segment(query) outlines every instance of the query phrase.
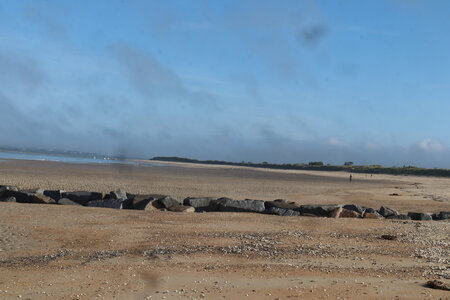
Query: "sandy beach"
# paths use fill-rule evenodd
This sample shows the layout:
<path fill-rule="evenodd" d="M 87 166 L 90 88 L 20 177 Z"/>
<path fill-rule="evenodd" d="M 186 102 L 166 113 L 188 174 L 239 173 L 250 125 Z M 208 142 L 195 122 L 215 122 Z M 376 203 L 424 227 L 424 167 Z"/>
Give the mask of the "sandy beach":
<path fill-rule="evenodd" d="M 415 221 L 286 217 L 246 213 L 176 213 L 170 212 L 121 210 L 53 205 L 0 203 L 0 299 L 7 299 L 199 299 L 288 299 L 450 299 L 449 291 L 429 289 L 423 285 L 430 279 L 450 280 L 450 224 L 446 221 Z M 0 185 L 15 185 L 21 189 L 37 188 L 107 192 L 121 187 L 131 193 L 156 193 L 169 195 L 179 200 L 189 196 L 205 196 L 268 200 L 281 198 L 301 204 L 325 203 L 334 204 L 357 204 L 375 208 L 385 205 L 404 213 L 414 211 L 435 213 L 450 210 L 450 179 L 425 177 L 354 174 L 350 183 L 348 173 L 336 172 L 286 171 L 224 166 L 209 166 L 163 162 L 168 166 L 116 165 L 98 165 L 16 160 L 0 161 Z M 381 239 L 385 234 L 395 236 L 394 240 Z"/>

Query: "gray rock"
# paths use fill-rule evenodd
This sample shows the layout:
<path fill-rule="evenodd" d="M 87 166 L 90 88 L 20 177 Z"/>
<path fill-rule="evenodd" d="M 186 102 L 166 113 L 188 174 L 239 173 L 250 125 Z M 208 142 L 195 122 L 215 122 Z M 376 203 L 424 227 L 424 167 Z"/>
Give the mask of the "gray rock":
<path fill-rule="evenodd" d="M 0 202 L 16 202 L 16 198 L 11 196 L 9 197 L 0 198 Z"/>
<path fill-rule="evenodd" d="M 123 204 L 124 200 L 122 199 L 109 199 L 103 200 L 92 200 L 88 202 L 86 206 L 91 207 L 97 207 L 108 208 L 121 209 L 123 208 Z"/>
<path fill-rule="evenodd" d="M 301 207 L 294 202 L 289 202 L 283 199 L 277 199 L 273 201 L 267 201 L 264 203 L 266 209 L 272 208 L 272 207 L 284 209 L 299 210 L 300 208 Z"/>
<path fill-rule="evenodd" d="M 335 205 L 301 205 L 299 211 L 303 214 L 318 216 L 325 217 L 329 217 L 331 213 L 340 207 L 342 206 L 337 204 Z"/>
<path fill-rule="evenodd" d="M 60 199 L 59 199 L 57 203 L 61 205 L 82 205 L 78 203 L 71 200 L 67 198 L 62 198 Z"/>
<path fill-rule="evenodd" d="M 218 198 L 208 197 L 199 197 L 197 198 L 193 197 L 189 197 L 185 199 L 184 198 L 183 204 L 186 206 L 190 206 L 194 207 L 196 211 L 209 211 L 210 207 L 211 201 L 216 201 L 217 199 Z"/>
<path fill-rule="evenodd" d="M 362 206 L 352 204 L 348 204 L 343 206 L 344 209 L 354 211 L 360 214 L 361 216 L 364 212 L 366 210 L 361 207 Z"/>
<path fill-rule="evenodd" d="M 18 188 L 14 186 L 8 186 L 0 185 L 0 193 L 3 189 L 3 191 L 18 191 Z"/>
<path fill-rule="evenodd" d="M 6 190 L 5 195 L 7 197 L 15 197 L 17 202 L 22 203 L 33 203 L 32 200 L 33 195 L 34 197 L 34 193 L 25 192 L 10 190 Z"/>
<path fill-rule="evenodd" d="M 4 186 L 0 186 L 0 198 L 3 198 L 5 194 L 6 191 L 6 187 Z"/>
<path fill-rule="evenodd" d="M 450 219 L 450 212 L 441 211 L 438 215 L 439 220 L 445 220 Z"/>
<path fill-rule="evenodd" d="M 412 212 L 408 212 L 408 216 L 413 220 L 432 220 L 432 218 L 431 214 L 427 213 Z"/>
<path fill-rule="evenodd" d="M 382 219 L 383 217 L 376 211 L 372 209 L 366 209 L 363 215 L 363 218 L 366 219 Z"/>
<path fill-rule="evenodd" d="M 390 215 L 386 217 L 386 219 L 390 219 L 403 220 L 410 220 L 412 219 L 408 216 L 404 214 L 400 214 L 396 215 Z"/>
<path fill-rule="evenodd" d="M 132 202 L 132 206 L 134 209 L 143 210 L 155 210 L 163 208 L 163 206 L 158 202 L 158 198 L 159 199 L 166 197 L 165 195 L 153 194 L 149 194 L 151 195 L 139 195 L 131 196 Z"/>
<path fill-rule="evenodd" d="M 62 194 L 65 192 L 62 190 L 44 190 L 43 193 L 44 195 L 49 197 L 55 200 L 56 201 L 60 200 L 62 198 Z"/>
<path fill-rule="evenodd" d="M 218 205 L 219 211 L 240 212 L 255 212 L 260 213 L 264 211 L 265 210 L 264 201 L 260 200 L 253 200 L 249 199 L 243 200 L 234 200 L 227 198 L 220 198 L 219 201 Z"/>
<path fill-rule="evenodd" d="M 76 191 L 74 192 L 64 192 L 62 195 L 63 198 L 66 198 L 71 200 L 82 205 L 86 205 L 89 201 L 103 199 L 103 195 L 102 193 L 83 191 Z"/>
<path fill-rule="evenodd" d="M 124 200 L 128 198 L 126 191 L 125 191 L 122 189 L 118 189 L 114 191 L 111 191 L 110 194 L 110 198 L 113 199 L 124 199 Z"/>
<path fill-rule="evenodd" d="M 376 209 L 365 207 L 363 207 L 364 211 L 365 212 L 370 213 L 374 213 L 379 214 L 378 211 L 374 210 Z"/>
<path fill-rule="evenodd" d="M 174 212 L 195 212 L 195 208 L 191 206 L 186 206 L 178 204 L 172 206 L 167 210 Z"/>
<path fill-rule="evenodd" d="M 270 214 L 282 216 L 301 216 L 301 213 L 292 209 L 288 209 L 275 207 L 270 207 L 266 209 L 265 209 L 263 213 L 268 214 Z"/>
<path fill-rule="evenodd" d="M 56 201 L 53 199 L 44 195 L 45 194 L 36 193 L 30 198 L 31 203 L 46 204 L 56 204 Z"/>
<path fill-rule="evenodd" d="M 173 198 L 169 196 L 165 196 L 165 197 L 158 199 L 159 204 L 164 208 L 168 209 L 172 206 L 181 204 L 178 201 Z"/>
<path fill-rule="evenodd" d="M 395 211 L 397 210 L 385 206 L 381 206 L 379 210 L 378 209 L 379 214 L 386 218 L 387 217 L 394 215 L 395 216 L 399 215 L 398 211 Z"/>

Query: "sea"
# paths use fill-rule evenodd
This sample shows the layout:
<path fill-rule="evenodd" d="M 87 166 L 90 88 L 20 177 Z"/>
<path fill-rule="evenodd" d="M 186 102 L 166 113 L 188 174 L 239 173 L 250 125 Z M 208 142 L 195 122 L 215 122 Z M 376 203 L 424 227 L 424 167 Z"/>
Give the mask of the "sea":
<path fill-rule="evenodd" d="M 12 152 L 8 152 L 0 151 L 0 161 L 11 160 L 9 159 L 28 160 L 60 162 L 80 164 L 127 164 L 143 166 L 164 167 L 169 165 L 158 163 L 153 163 L 150 161 L 146 162 L 126 160 L 109 159 L 105 158 L 87 157 L 72 156 L 68 155 L 48 154 L 30 153 Z"/>

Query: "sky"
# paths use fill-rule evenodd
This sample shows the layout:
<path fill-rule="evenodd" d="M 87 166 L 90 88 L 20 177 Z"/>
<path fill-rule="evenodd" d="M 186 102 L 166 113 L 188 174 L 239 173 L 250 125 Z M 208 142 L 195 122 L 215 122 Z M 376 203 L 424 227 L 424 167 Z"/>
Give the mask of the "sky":
<path fill-rule="evenodd" d="M 369 0 L 221 1 L 181 0 L 165 1 L 114 0 L 80 1 L 52 0 L 0 0 L 0 146 L 86 151 L 134 157 L 175 156 L 216 160 L 283 163 L 306 163 L 314 160 L 337 165 L 350 160 L 356 164 L 378 164 L 386 166 L 411 166 L 450 168 L 450 140 L 448 114 L 450 110 L 450 1 L 442 0 Z"/>

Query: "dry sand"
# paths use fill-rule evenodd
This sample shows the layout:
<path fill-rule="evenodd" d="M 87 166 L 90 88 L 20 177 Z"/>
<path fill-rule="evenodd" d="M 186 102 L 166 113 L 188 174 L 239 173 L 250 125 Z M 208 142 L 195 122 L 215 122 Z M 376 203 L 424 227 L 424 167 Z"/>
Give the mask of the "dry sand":
<path fill-rule="evenodd" d="M 190 213 L 151 212 L 51 205 L 0 203 L 0 299 L 170 299 L 288 299 L 450 299 L 450 292 L 423 287 L 428 279 L 450 280 L 450 222 L 436 222 L 288 217 L 243 213 Z M 280 171 L 224 166 L 205 166 L 185 164 L 172 164 L 168 167 L 117 165 L 88 165 L 16 160 L 0 162 L 0 184 L 15 185 L 22 189 L 42 187 L 50 189 L 108 191 L 121 187 L 132 193 L 161 193 L 171 195 L 181 200 L 188 196 L 225 196 L 236 199 L 249 198 L 267 200 L 282 198 L 302 204 L 317 203 L 353 203 L 377 208 L 381 205 L 387 205 L 402 212 L 417 211 L 437 212 L 450 210 L 450 180 L 439 178 L 354 174 L 352 183 L 348 179 L 348 173 L 332 172 Z M 380 239 L 383 234 L 395 235 L 397 240 Z"/>

